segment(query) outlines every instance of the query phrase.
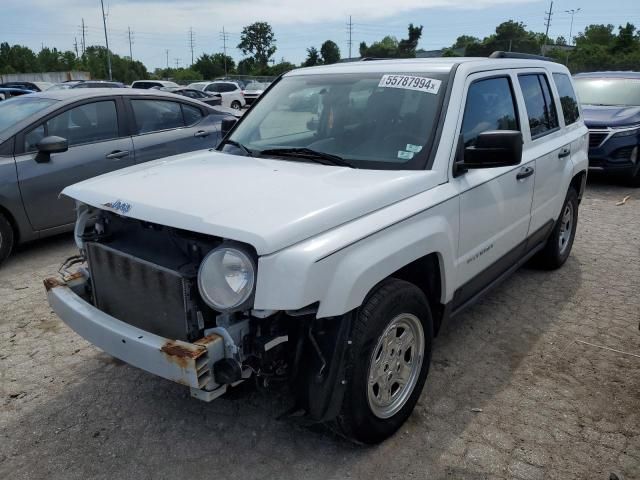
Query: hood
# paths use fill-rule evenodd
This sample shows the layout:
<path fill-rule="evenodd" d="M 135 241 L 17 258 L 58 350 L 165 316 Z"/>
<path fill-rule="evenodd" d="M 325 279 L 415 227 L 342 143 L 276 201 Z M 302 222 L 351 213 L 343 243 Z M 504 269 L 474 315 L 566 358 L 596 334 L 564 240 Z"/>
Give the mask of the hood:
<path fill-rule="evenodd" d="M 640 106 L 605 106 L 583 105 L 582 109 L 585 123 L 587 127 L 592 128 L 621 127 L 630 126 L 636 124 L 640 124 Z"/>
<path fill-rule="evenodd" d="M 63 194 L 92 206 L 150 222 L 244 242 L 254 246 L 260 255 L 271 253 L 438 185 L 437 175 L 432 171 L 399 171 L 367 170 L 328 166 L 303 162 L 237 156 L 214 151 L 201 151 L 166 158 L 116 171 L 64 188 Z"/>

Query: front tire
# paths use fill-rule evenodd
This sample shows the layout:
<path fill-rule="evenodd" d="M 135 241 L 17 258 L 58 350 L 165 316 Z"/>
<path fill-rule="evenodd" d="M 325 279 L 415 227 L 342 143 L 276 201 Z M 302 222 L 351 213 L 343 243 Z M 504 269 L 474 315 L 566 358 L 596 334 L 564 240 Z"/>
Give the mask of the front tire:
<path fill-rule="evenodd" d="M 236 100 L 231 103 L 231 108 L 238 110 L 242 109 L 240 108 L 242 107 L 240 102 Z"/>
<path fill-rule="evenodd" d="M 12 250 L 14 241 L 14 234 L 13 229 L 10 223 L 6 217 L 0 212 L 0 264 L 9 256 Z"/>
<path fill-rule="evenodd" d="M 398 430 L 410 415 L 421 394 L 429 369 L 433 336 L 433 322 L 428 302 L 422 291 L 414 285 L 402 280 L 391 278 L 380 284 L 358 311 L 353 331 L 353 354 L 347 366 L 347 387 L 341 411 L 337 419 L 337 424 L 344 435 L 356 441 L 368 444 L 380 443 Z"/>
<path fill-rule="evenodd" d="M 545 246 L 534 258 L 534 265 L 550 270 L 560 268 L 566 261 L 570 254 L 575 237 L 578 218 L 578 194 L 572 186 L 568 191 L 560 215 L 552 232 Z"/>

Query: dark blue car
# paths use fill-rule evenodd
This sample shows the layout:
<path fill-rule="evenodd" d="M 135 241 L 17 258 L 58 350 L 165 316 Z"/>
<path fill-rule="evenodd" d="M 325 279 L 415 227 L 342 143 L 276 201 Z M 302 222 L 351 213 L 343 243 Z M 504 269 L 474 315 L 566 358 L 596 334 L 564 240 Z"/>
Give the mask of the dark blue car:
<path fill-rule="evenodd" d="M 583 110 L 585 124 L 589 129 L 589 170 L 596 170 L 623 175 L 633 186 L 640 187 L 640 163 L 638 157 L 640 141 L 640 72 L 594 72 L 575 75 L 574 82 Z"/>

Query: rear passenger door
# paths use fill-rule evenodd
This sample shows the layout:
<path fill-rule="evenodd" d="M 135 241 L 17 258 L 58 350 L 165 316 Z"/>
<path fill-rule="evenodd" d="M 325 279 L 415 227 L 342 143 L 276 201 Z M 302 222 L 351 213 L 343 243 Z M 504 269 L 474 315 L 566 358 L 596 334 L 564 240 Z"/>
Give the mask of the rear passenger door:
<path fill-rule="evenodd" d="M 219 137 L 219 123 L 216 115 L 208 115 L 204 109 L 194 105 L 170 100 L 146 98 L 130 98 L 130 106 L 132 131 L 134 148 L 136 153 L 136 164 L 160 158 L 201 149 L 212 148 L 217 145 Z"/>
<path fill-rule="evenodd" d="M 74 202 L 66 197 L 59 197 L 60 192 L 67 186 L 89 178 L 134 164 L 133 144 L 123 125 L 122 105 L 117 98 L 102 98 L 98 101 L 85 102 L 49 116 L 44 121 L 30 127 L 17 136 L 15 158 L 19 184 L 24 206 L 31 224 L 34 230 L 42 230 L 72 223 L 75 218 Z M 36 145 L 42 138 L 53 135 L 62 137 L 68 140 L 69 148 L 66 152 L 44 155 L 37 152 Z"/>
<path fill-rule="evenodd" d="M 463 305 L 518 261 L 524 255 L 529 227 L 535 175 L 535 163 L 533 159 L 522 161 L 520 165 L 506 167 L 473 169 L 451 180 L 460 193 L 460 230 L 456 276 L 456 291 L 454 295 L 454 309 Z M 479 133 L 492 130 L 521 130 L 521 121 L 514 84 L 517 80 L 512 73 L 497 74 L 493 72 L 472 75 L 467 80 L 464 108 L 459 132 L 466 147 L 473 146 Z"/>
<path fill-rule="evenodd" d="M 525 139 L 524 156 L 535 161 L 536 172 L 530 232 L 532 237 L 530 241 L 530 247 L 544 239 L 551 230 L 558 216 L 566 194 L 566 179 L 571 177 L 572 166 L 571 161 L 571 142 L 567 139 L 558 114 L 557 96 L 547 73 L 541 69 L 518 74 L 518 81 L 524 102 L 528 128 L 525 128 Z"/>

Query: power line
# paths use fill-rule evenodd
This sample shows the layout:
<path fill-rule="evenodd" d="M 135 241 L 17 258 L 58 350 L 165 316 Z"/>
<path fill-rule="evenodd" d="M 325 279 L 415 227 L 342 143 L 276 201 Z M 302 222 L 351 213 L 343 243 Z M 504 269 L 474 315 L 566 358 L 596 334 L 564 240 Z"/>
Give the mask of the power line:
<path fill-rule="evenodd" d="M 190 26 L 189 33 L 189 45 L 191 52 L 191 65 L 193 65 L 194 61 L 194 46 L 195 48 L 194 34 L 193 30 Z"/>

